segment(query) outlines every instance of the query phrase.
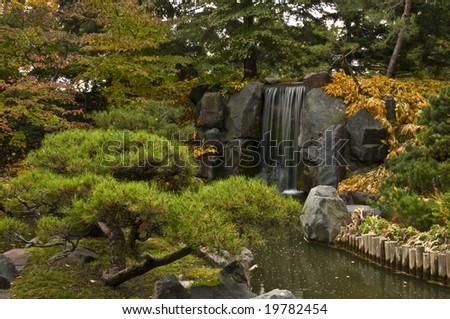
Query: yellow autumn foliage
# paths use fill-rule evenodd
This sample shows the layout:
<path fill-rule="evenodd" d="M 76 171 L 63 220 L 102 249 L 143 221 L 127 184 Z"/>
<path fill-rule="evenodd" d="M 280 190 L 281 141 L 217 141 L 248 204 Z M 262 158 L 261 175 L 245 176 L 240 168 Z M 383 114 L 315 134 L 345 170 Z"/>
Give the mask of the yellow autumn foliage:
<path fill-rule="evenodd" d="M 359 191 L 374 194 L 379 194 L 381 183 L 394 174 L 387 170 L 383 164 L 377 168 L 367 173 L 355 175 L 351 176 L 351 177 L 340 182 L 337 189 L 339 193 L 346 193 Z"/>
<path fill-rule="evenodd" d="M 194 148 L 194 158 L 199 158 L 204 155 L 207 154 L 217 154 L 219 153 L 215 147 L 211 145 L 207 144 L 205 145 L 204 145 L 197 147 Z"/>
<path fill-rule="evenodd" d="M 427 96 L 432 95 L 437 95 L 442 87 L 450 84 L 448 81 L 426 80 L 408 78 L 406 79 L 393 79 L 380 75 L 376 75 L 369 77 L 358 77 L 359 87 L 352 77 L 342 70 L 333 75 L 333 79 L 332 83 L 325 85 L 324 89 L 329 95 L 343 98 L 344 102 L 347 106 L 346 114 L 351 116 L 361 109 L 365 109 L 385 126 L 389 134 L 387 142 L 389 149 L 388 158 L 400 154 L 404 147 L 397 137 L 402 136 L 409 138 L 413 138 L 420 129 L 417 120 L 420 110 L 429 105 Z M 382 97 L 392 97 L 396 103 L 396 123 L 391 123 L 386 116 L 386 104 Z"/>

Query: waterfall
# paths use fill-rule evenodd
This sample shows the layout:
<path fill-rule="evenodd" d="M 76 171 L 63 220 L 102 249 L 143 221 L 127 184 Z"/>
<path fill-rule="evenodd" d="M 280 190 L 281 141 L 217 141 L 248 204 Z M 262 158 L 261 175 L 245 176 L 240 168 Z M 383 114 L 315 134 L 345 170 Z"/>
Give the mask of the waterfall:
<path fill-rule="evenodd" d="M 277 184 L 280 192 L 288 193 L 297 191 L 298 170 L 300 163 L 300 159 L 298 143 L 298 139 L 300 132 L 300 112 L 304 102 L 305 90 L 303 86 L 282 86 L 278 87 L 270 87 L 266 89 L 263 112 L 262 131 L 263 135 L 262 148 L 263 167 L 262 171 L 269 184 Z"/>

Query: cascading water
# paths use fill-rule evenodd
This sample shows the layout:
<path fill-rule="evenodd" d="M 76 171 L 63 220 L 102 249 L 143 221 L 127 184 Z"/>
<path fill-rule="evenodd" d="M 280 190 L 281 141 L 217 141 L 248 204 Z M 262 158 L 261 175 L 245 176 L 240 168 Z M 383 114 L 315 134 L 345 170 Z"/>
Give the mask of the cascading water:
<path fill-rule="evenodd" d="M 262 171 L 269 184 L 277 184 L 280 191 L 286 193 L 297 192 L 298 169 L 300 162 L 300 158 L 298 150 L 298 138 L 300 131 L 300 112 L 304 102 L 305 90 L 303 86 L 280 86 L 278 87 L 270 87 L 266 89 L 264 106 L 263 111 L 263 125 L 262 130 L 263 136 L 262 153 L 264 162 L 264 166 Z"/>

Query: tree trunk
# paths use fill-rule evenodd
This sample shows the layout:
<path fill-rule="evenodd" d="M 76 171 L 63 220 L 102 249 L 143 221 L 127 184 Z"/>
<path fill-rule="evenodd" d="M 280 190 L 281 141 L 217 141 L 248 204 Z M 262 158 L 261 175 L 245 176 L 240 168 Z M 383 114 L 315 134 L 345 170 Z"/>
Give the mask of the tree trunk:
<path fill-rule="evenodd" d="M 133 256 L 137 256 L 138 254 L 136 242 L 139 238 L 139 228 L 140 224 L 138 223 L 134 223 L 131 227 L 128 237 L 128 244 L 130 251 Z"/>
<path fill-rule="evenodd" d="M 135 277 L 142 275 L 155 268 L 169 264 L 188 255 L 192 252 L 192 249 L 188 247 L 185 247 L 171 254 L 165 256 L 161 258 L 153 258 L 150 254 L 146 253 L 142 254 L 145 261 L 139 264 L 131 266 L 118 272 L 109 274 L 104 274 L 103 279 L 105 280 L 105 284 L 109 286 L 115 287 Z"/>
<path fill-rule="evenodd" d="M 405 23 L 404 27 L 402 27 L 398 34 L 397 41 L 395 46 L 391 57 L 390 60 L 387 71 L 387 77 L 392 78 L 393 78 L 395 67 L 403 45 L 404 37 L 404 36 L 409 24 L 409 19 L 411 11 L 413 0 L 405 0 L 405 4 L 404 11 L 402 17 L 402 18 L 405 22 Z"/>
<path fill-rule="evenodd" d="M 251 46 L 247 55 L 244 59 L 244 74 L 243 78 L 245 79 L 248 78 L 257 77 L 258 74 L 257 69 L 257 55 L 256 48 L 255 46 Z M 250 29 L 254 27 L 255 20 L 254 16 L 245 16 L 244 19 L 244 24 L 247 29 Z M 253 6 L 253 5 L 252 1 L 247 0 L 247 1 L 244 6 Z"/>
<path fill-rule="evenodd" d="M 110 259 L 112 266 L 112 272 L 119 271 L 125 269 L 126 265 L 126 242 L 124 234 L 119 224 L 108 225 L 100 221 L 98 224 L 101 230 L 105 233 L 109 240 L 110 246 Z"/>

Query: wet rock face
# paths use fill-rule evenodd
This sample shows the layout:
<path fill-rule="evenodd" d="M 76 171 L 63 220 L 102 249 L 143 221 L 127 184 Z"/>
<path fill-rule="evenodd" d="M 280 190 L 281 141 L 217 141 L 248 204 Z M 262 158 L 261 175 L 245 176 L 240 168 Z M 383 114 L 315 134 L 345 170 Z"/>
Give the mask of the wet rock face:
<path fill-rule="evenodd" d="M 312 240 L 327 243 L 332 243 L 340 231 L 340 227 L 350 224 L 351 220 L 351 215 L 348 213 L 347 208 L 344 202 L 339 196 L 335 188 L 330 186 L 317 186 L 311 190 L 304 205 L 301 217 L 300 216 L 304 235 L 307 240 Z"/>

